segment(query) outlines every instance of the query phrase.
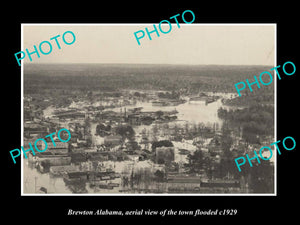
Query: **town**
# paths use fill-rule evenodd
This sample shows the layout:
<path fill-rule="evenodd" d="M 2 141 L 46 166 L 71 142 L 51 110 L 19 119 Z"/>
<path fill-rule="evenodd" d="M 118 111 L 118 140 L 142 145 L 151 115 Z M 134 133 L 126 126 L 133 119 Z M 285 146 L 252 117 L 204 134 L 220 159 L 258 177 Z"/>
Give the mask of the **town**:
<path fill-rule="evenodd" d="M 230 107 L 223 104 L 235 100 L 238 95 L 207 92 L 187 93 L 182 90 L 175 91 L 126 89 L 111 91 L 91 90 L 87 91 L 62 89 L 54 93 L 43 89 L 44 95 L 28 92 L 24 97 L 24 149 L 29 148 L 28 144 L 37 139 L 64 128 L 68 129 L 73 136 L 67 144 L 54 138 L 54 145 L 50 137 L 46 138 L 48 150 L 43 152 L 38 152 L 34 155 L 28 153 L 28 157 L 25 161 L 25 167 L 40 174 L 49 174 L 51 179 L 61 179 L 69 193 L 193 193 L 197 194 L 206 193 L 253 193 L 258 185 L 253 182 L 261 182 L 261 178 L 247 174 L 247 168 L 241 172 L 236 171 L 234 158 L 252 150 L 257 146 L 250 138 L 249 131 L 235 126 L 231 119 L 238 119 L 238 115 L 232 118 L 233 112 L 227 111 Z M 53 193 L 50 187 L 38 180 L 34 193 Z M 271 143 L 272 135 L 261 135 L 259 143 Z M 269 179 L 265 178 L 269 185 L 272 186 L 272 172 Z M 235 113 L 244 113 L 242 108 Z M 266 189 L 266 184 L 260 184 Z M 44 149 L 45 145 L 39 148 Z"/>

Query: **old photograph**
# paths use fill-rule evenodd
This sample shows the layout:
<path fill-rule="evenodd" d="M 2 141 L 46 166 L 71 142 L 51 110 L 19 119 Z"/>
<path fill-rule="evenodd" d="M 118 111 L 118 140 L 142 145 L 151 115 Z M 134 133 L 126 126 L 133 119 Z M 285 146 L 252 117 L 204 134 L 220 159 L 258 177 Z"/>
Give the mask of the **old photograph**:
<path fill-rule="evenodd" d="M 252 165 L 245 163 L 239 172 L 235 159 L 248 154 L 251 158 L 255 157 L 253 151 L 269 145 L 275 141 L 276 79 L 268 85 L 256 85 L 254 77 L 268 70 L 274 77 L 274 71 L 270 71 L 276 64 L 276 24 L 181 24 L 180 28 L 172 22 L 172 31 L 168 34 L 153 32 L 148 34 L 145 27 L 153 31 L 153 24 L 22 24 L 22 51 L 28 52 L 22 63 L 22 145 L 27 152 L 27 157 L 22 156 L 22 194 L 45 195 L 218 195 L 237 195 L 274 194 L 276 185 L 276 151 L 273 152 L 274 157 L 269 160 L 252 160 Z M 251 88 L 245 87 L 240 97 L 234 85 L 247 79 L 252 83 Z M 134 33 L 142 29 L 145 35 L 138 45 Z M 66 132 L 59 132 L 63 129 L 68 130 L 70 135 Z"/>

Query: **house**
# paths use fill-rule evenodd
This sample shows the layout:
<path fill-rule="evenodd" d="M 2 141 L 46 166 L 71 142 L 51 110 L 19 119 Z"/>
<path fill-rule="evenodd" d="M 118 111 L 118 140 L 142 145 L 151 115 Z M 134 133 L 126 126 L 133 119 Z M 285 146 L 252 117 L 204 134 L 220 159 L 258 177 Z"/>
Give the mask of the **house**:
<path fill-rule="evenodd" d="M 141 125 L 141 117 L 139 113 L 131 113 L 133 114 L 129 114 L 127 118 L 128 123 L 131 125 Z"/>
<path fill-rule="evenodd" d="M 167 191 L 170 192 L 182 193 L 183 192 L 196 192 L 200 190 L 200 177 L 198 176 L 181 176 L 178 175 L 174 176 L 168 176 L 167 181 Z"/>
<path fill-rule="evenodd" d="M 67 154 L 68 152 L 68 143 L 64 142 L 56 141 L 53 142 L 55 143 L 49 142 L 47 140 L 47 151 L 51 152 L 53 154 Z M 41 149 L 45 149 L 46 147 L 44 142 L 41 142 Z"/>
<path fill-rule="evenodd" d="M 241 186 L 239 181 L 237 180 L 232 180 L 218 179 L 214 179 L 212 180 L 201 180 L 200 185 L 201 187 L 216 188 L 240 188 Z"/>
<path fill-rule="evenodd" d="M 55 118 L 59 118 L 60 120 L 63 119 L 73 119 L 71 120 L 76 119 L 85 119 L 86 117 L 85 113 L 81 112 L 78 112 L 74 110 L 67 110 L 69 111 L 57 112 L 56 112 L 54 116 Z"/>
<path fill-rule="evenodd" d="M 122 136 L 118 135 L 110 135 L 112 136 L 108 136 L 104 137 L 104 144 L 107 145 L 113 146 L 120 145 L 122 142 Z"/>
<path fill-rule="evenodd" d="M 127 151 L 131 151 L 140 150 L 141 148 L 136 141 L 129 141 L 125 143 L 125 144 Z"/>
<path fill-rule="evenodd" d="M 44 162 L 50 166 L 55 166 L 70 165 L 71 163 L 71 157 L 65 156 L 61 156 L 49 155 L 39 154 L 37 157 L 37 161 L 40 163 Z"/>
<path fill-rule="evenodd" d="M 70 181 L 84 181 L 88 179 L 88 173 L 84 171 L 75 171 L 71 172 L 66 172 L 63 177 L 65 179 L 63 180 Z"/>
<path fill-rule="evenodd" d="M 49 172 L 53 175 L 57 176 L 62 175 L 66 172 L 74 172 L 78 171 L 78 167 L 77 167 L 73 165 L 66 165 L 62 166 L 52 166 L 51 165 L 50 170 Z"/>
<path fill-rule="evenodd" d="M 33 121 L 34 117 L 34 113 L 28 110 L 26 110 L 25 106 L 24 108 L 24 121 Z"/>
<path fill-rule="evenodd" d="M 34 149 L 34 144 L 36 140 L 36 138 L 28 139 L 24 138 L 23 141 L 23 147 L 25 150 L 30 148 L 29 144 L 31 144 Z M 36 143 L 37 148 L 39 149 L 43 149 L 43 146 L 40 141 Z M 32 153 L 30 152 L 32 151 L 28 152 L 28 153 Z"/>
<path fill-rule="evenodd" d="M 127 155 L 128 159 L 132 161 L 137 161 L 135 162 L 139 161 L 140 156 L 136 154 L 132 154 L 134 155 Z"/>
<path fill-rule="evenodd" d="M 34 137 L 43 136 L 47 135 L 49 131 L 48 127 L 35 123 L 24 123 L 24 136 L 27 137 Z"/>
<path fill-rule="evenodd" d="M 223 153 L 223 150 L 221 146 L 221 142 L 219 137 L 215 136 L 211 141 L 208 146 L 208 150 L 211 156 L 214 156 L 219 155 Z"/>

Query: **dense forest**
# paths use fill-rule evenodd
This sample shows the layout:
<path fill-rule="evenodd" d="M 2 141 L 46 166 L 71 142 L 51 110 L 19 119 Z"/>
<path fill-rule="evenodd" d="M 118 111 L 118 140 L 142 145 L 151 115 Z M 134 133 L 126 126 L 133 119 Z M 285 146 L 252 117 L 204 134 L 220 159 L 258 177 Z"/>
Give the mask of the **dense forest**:
<path fill-rule="evenodd" d="M 242 96 L 230 99 L 223 100 L 225 105 L 234 106 L 247 106 L 260 104 L 263 105 L 274 105 L 274 83 L 273 83 L 268 86 L 262 86 L 261 84 L 261 88 L 259 88 L 255 85 L 252 86 L 253 90 L 253 92 L 252 92 L 247 88 L 246 88 L 240 92 Z"/>
<path fill-rule="evenodd" d="M 235 66 L 205 65 L 150 65 L 144 64 L 140 65 L 122 64 L 60 64 L 56 65 L 48 64 L 25 64 L 24 69 L 24 79 L 25 83 L 24 87 L 25 93 L 38 93 L 47 90 L 80 90 L 117 91 L 121 89 L 161 90 L 166 91 L 176 91 L 180 90 L 182 94 L 195 94 L 206 91 L 232 93 L 236 93 L 234 84 L 245 80 L 259 74 L 263 71 L 271 69 L 266 66 Z"/>
<path fill-rule="evenodd" d="M 269 105 L 264 106 L 260 104 L 250 105 L 249 107 L 242 109 L 231 110 L 227 110 L 223 108 L 219 108 L 218 112 L 218 116 L 223 119 L 232 127 L 237 127 L 241 129 L 243 134 L 242 136 L 245 141 L 252 144 L 259 144 L 261 139 L 257 136 L 270 136 L 274 135 L 274 107 Z"/>

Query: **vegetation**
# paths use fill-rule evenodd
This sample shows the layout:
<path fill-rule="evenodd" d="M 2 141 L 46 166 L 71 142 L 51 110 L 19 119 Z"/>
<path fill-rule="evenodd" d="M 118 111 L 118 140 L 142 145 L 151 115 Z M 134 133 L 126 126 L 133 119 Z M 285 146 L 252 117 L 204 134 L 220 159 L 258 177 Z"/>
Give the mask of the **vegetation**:
<path fill-rule="evenodd" d="M 180 95 L 181 94 L 175 91 L 171 91 L 173 92 L 159 92 L 158 95 L 159 98 L 176 99 L 179 99 Z"/>
<path fill-rule="evenodd" d="M 83 95 L 89 98 L 113 97 L 117 98 L 123 95 L 123 90 L 158 90 L 158 98 L 178 99 L 182 96 L 197 95 L 202 92 L 214 92 L 237 93 L 234 84 L 251 78 L 271 68 L 263 66 L 217 66 L 147 65 L 114 65 L 94 64 L 84 65 L 78 64 L 74 65 L 59 65 L 25 64 L 24 81 L 24 88 L 25 96 L 31 94 L 33 103 L 42 109 L 50 105 L 61 107 L 69 105 L 73 101 L 80 100 Z M 244 166 L 242 172 L 238 172 L 234 162 L 234 157 L 231 149 L 233 142 L 233 138 L 241 135 L 247 144 L 260 144 L 260 137 L 274 135 L 274 83 L 268 86 L 263 86 L 259 89 L 253 86 L 253 93 L 246 89 L 242 91 L 242 97 L 233 98 L 224 100 L 224 104 L 231 106 L 243 106 L 243 109 L 231 109 L 220 108 L 217 115 L 224 120 L 221 135 L 217 140 L 222 152 L 218 163 L 215 157 L 206 157 L 200 148 L 193 153 L 188 155 L 188 167 L 190 173 L 199 173 L 205 171 L 209 178 L 218 178 L 233 177 L 237 179 L 245 176 L 251 188 L 256 193 L 272 192 L 274 168 L 268 161 L 264 161 L 260 164 L 250 167 Z M 175 125 L 174 130 L 174 140 L 179 141 L 183 139 L 191 140 L 199 136 L 198 145 L 206 138 L 212 138 L 216 135 L 217 125 L 210 127 L 200 123 L 191 125 L 187 123 L 182 127 Z M 113 129 L 108 125 L 98 124 L 95 131 L 99 135 L 104 136 L 113 132 L 122 136 L 123 140 L 127 139 L 131 141 L 127 147 L 133 150 L 140 149 L 136 142 L 134 142 L 135 132 L 130 125 L 121 125 Z M 161 171 L 152 172 L 146 169 L 140 169 L 123 180 L 124 185 L 137 185 L 145 182 L 150 185 L 152 181 L 164 181 L 165 173 Z M 159 147 L 173 147 L 173 143 L 168 140 L 162 140 L 152 142 L 152 153 Z M 155 136 L 159 131 L 169 132 L 168 124 L 156 125 L 151 128 Z M 71 186 L 70 189 L 74 192 L 86 192 L 85 188 L 81 186 Z M 145 98 L 146 94 L 135 91 L 131 96 L 135 98 Z M 152 122 L 152 117 L 144 117 L 143 122 L 147 124 Z M 165 114 L 161 111 L 156 111 L 155 116 L 159 119 Z M 84 127 L 90 127 L 87 120 Z M 101 93 L 96 95 L 92 92 Z M 86 129 L 84 133 L 89 133 Z"/>
<path fill-rule="evenodd" d="M 62 65 L 36 64 L 26 64 L 24 74 L 25 83 L 24 87 L 25 93 L 33 94 L 52 90 L 51 94 L 58 94 L 62 91 L 69 92 L 73 90 L 77 90 L 88 93 L 88 91 L 116 92 L 122 89 L 160 90 L 171 92 L 172 98 L 176 97 L 175 92 L 182 94 L 195 94 L 207 91 L 217 92 L 236 93 L 234 84 L 238 82 L 244 81 L 255 74 L 259 74 L 263 71 L 271 69 L 265 66 L 219 66 L 215 65 L 211 66 L 163 65 L 137 65 L 91 64 L 66 64 Z M 268 86 L 263 86 L 261 90 L 268 88 Z"/>
<path fill-rule="evenodd" d="M 197 150 L 192 154 L 188 154 L 187 157 L 189 164 L 188 162 L 189 169 L 191 173 L 195 172 L 199 172 L 202 169 L 204 169 L 204 163 L 205 163 L 203 154 L 201 150 Z"/>
<path fill-rule="evenodd" d="M 259 140 L 258 136 L 270 136 L 274 134 L 274 108 L 271 106 L 264 106 L 257 104 L 251 106 L 247 108 L 234 110 L 232 109 L 228 110 L 221 107 L 218 111 L 218 116 L 223 119 L 227 122 L 228 126 L 233 127 L 238 127 L 242 132 L 242 137 L 246 142 L 254 144 L 259 144 Z"/>
<path fill-rule="evenodd" d="M 171 141 L 167 140 L 162 140 L 160 141 L 156 141 L 152 143 L 152 149 L 153 153 L 155 151 L 157 147 L 174 147 L 173 143 Z"/>
<path fill-rule="evenodd" d="M 116 128 L 116 134 L 119 134 L 124 139 L 134 140 L 135 132 L 133 128 L 129 125 L 121 125 Z"/>
<path fill-rule="evenodd" d="M 107 133 L 111 131 L 111 127 L 110 125 L 106 125 L 102 123 L 100 125 L 99 123 L 96 127 L 96 134 L 101 135 L 99 136 L 104 137 Z"/>

